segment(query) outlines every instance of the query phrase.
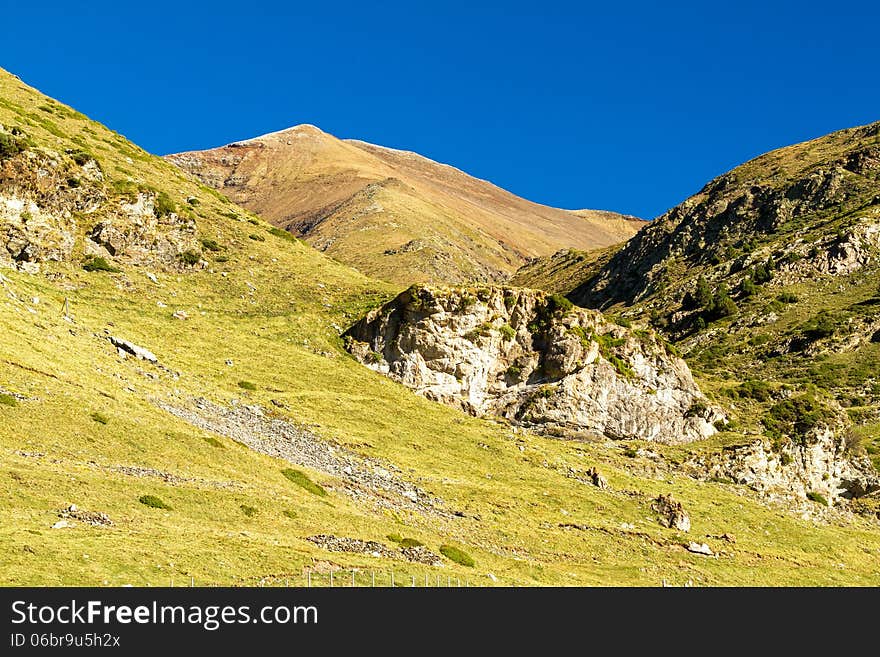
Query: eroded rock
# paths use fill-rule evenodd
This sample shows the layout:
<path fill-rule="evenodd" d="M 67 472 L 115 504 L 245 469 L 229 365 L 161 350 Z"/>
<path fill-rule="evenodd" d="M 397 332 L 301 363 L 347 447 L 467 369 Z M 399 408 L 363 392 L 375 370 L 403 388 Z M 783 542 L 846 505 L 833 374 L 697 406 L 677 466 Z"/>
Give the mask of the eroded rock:
<path fill-rule="evenodd" d="M 572 307 L 563 300 L 538 291 L 496 287 L 466 288 L 413 287 L 368 315 L 346 332 L 349 349 L 363 364 L 398 381 L 430 399 L 452 405 L 478 416 L 492 415 L 551 432 L 584 431 L 619 439 L 638 439 L 669 443 L 685 443 L 715 434 L 714 424 L 724 416 L 709 404 L 696 385 L 685 362 L 673 354 L 653 332 L 630 330 L 606 321 L 599 312 Z"/>

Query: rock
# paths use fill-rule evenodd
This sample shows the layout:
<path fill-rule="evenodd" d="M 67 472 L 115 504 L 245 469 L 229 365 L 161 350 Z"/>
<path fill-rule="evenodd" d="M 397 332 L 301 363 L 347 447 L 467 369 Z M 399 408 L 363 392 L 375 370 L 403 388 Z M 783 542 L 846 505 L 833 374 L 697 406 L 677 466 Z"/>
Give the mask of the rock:
<path fill-rule="evenodd" d="M 601 434 L 617 439 L 641 439 L 673 444 L 703 439 L 717 432 L 713 424 L 724 416 L 705 401 L 684 361 L 670 353 L 656 335 L 647 331 L 634 332 L 606 321 L 599 312 L 570 307 L 540 291 L 495 287 L 463 288 L 434 288 L 414 286 L 352 326 L 344 335 L 350 352 L 363 364 L 398 381 L 430 399 L 452 405 L 478 416 L 496 415 L 558 436 L 573 431 Z"/>
<path fill-rule="evenodd" d="M 492 573 L 490 572 L 491 573 L 487 573 L 487 577 L 494 583 L 498 581 L 497 577 Z"/>
<path fill-rule="evenodd" d="M 60 529 L 72 527 L 73 525 L 65 520 L 61 520 L 54 523 L 51 527 L 53 529 Z"/>
<path fill-rule="evenodd" d="M 177 310 L 179 311 L 176 311 L 172 314 L 172 318 L 180 320 L 186 320 L 188 319 L 188 315 L 185 311 L 181 310 Z"/>
<path fill-rule="evenodd" d="M 325 534 L 310 536 L 306 540 L 328 551 L 339 552 L 357 553 L 383 557 L 394 559 L 398 559 L 398 554 L 384 545 L 375 541 L 367 541 L 359 539 L 343 537 L 339 537 Z"/>
<path fill-rule="evenodd" d="M 673 498 L 672 494 L 666 495 L 660 494 L 654 501 L 651 508 L 660 515 L 659 521 L 662 526 L 679 530 L 687 533 L 692 525 L 688 514 L 683 508 L 682 504 Z"/>
<path fill-rule="evenodd" d="M 128 341 L 111 335 L 108 338 L 113 345 L 119 350 L 143 360 L 153 363 L 157 363 L 158 359 L 152 352 L 144 348 L 134 344 Z"/>
<path fill-rule="evenodd" d="M 112 526 L 113 524 L 109 517 L 105 513 L 97 512 L 91 512 L 80 509 L 74 504 L 72 504 L 58 513 L 59 516 L 64 519 L 73 519 L 78 520 L 92 526 Z M 67 520 L 62 520 L 55 524 L 67 523 Z M 62 526 L 72 526 L 70 523 Z"/>
<path fill-rule="evenodd" d="M 809 493 L 819 493 L 832 505 L 847 499 L 859 498 L 880 490 L 880 477 L 867 457 L 848 454 L 845 436 L 829 427 L 820 427 L 812 430 L 800 440 L 787 442 L 777 452 L 767 439 L 759 438 L 745 444 L 731 446 L 719 453 L 701 455 L 686 463 L 699 477 L 728 480 L 748 486 L 766 496 L 782 494 L 805 500 Z"/>
<path fill-rule="evenodd" d="M 156 284 L 159 282 L 157 277 L 154 273 L 147 272 L 146 275 L 148 279 L 152 282 Z"/>
<path fill-rule="evenodd" d="M 234 366 L 234 361 L 231 359 L 226 359 L 225 362 L 226 365 L 231 367 Z"/>
<path fill-rule="evenodd" d="M 591 479 L 593 485 L 603 490 L 608 489 L 608 483 L 606 479 L 598 472 L 597 468 L 593 467 L 586 471 L 587 476 Z"/>
<path fill-rule="evenodd" d="M 685 547 L 688 551 L 693 553 L 700 554 L 708 556 L 713 556 L 713 552 L 707 543 L 701 543 L 691 542 Z"/>

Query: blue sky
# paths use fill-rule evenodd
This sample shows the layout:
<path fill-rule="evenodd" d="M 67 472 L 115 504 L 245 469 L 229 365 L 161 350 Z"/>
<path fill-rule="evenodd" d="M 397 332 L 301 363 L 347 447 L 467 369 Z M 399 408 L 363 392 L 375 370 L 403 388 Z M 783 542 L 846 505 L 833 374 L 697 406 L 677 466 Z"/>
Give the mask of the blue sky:
<path fill-rule="evenodd" d="M 684 199 L 711 178 L 764 151 L 849 126 L 880 120 L 880 9 L 877 2 L 821 3 L 776 1 L 630 3 L 552 2 L 360 2 L 352 3 L 240 2 L 29 2 L 0 0 L 4 28 L 0 48 L 0 65 L 46 93 L 73 106 L 156 153 L 210 147 L 301 123 L 312 123 L 333 134 L 416 151 L 485 178 L 530 199 L 557 207 L 610 209 L 652 218 Z"/>

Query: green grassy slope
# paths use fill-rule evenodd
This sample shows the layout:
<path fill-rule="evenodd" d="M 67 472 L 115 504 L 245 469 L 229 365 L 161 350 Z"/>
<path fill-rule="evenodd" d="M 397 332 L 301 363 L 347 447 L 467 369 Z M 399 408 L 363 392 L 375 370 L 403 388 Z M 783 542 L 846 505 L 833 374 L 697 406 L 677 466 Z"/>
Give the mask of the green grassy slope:
<path fill-rule="evenodd" d="M 767 419 L 789 394 L 811 394 L 852 426 L 853 437 L 880 466 L 880 350 L 876 341 L 880 338 L 880 292 L 880 249 L 873 232 L 880 223 L 880 122 L 834 133 L 765 154 L 726 173 L 649 226 L 603 262 L 588 267 L 571 259 L 543 260 L 517 275 L 522 284 L 553 285 L 575 302 L 625 315 L 630 320 L 652 325 L 677 342 L 689 362 L 746 431 L 765 432 Z"/>
<path fill-rule="evenodd" d="M 627 456 L 619 444 L 561 442 L 518 432 L 503 424 L 472 418 L 422 398 L 356 363 L 343 351 L 338 331 L 395 291 L 294 242 L 272 235 L 265 224 L 234 220 L 250 216 L 183 178 L 175 169 L 59 105 L 53 105 L 52 130 L 36 118 L 49 101 L 5 73 L 0 78 L 0 124 L 22 126 L 39 149 L 89 148 L 109 174 L 137 178 L 178 198 L 195 195 L 199 230 L 224 245 L 204 271 L 162 271 L 120 263 L 121 273 L 84 272 L 78 261 L 47 264 L 38 276 L 4 269 L 0 302 L 0 472 L 0 581 L 4 584 L 166 584 L 170 581 L 203 584 L 302 583 L 305 569 L 362 568 L 361 584 L 370 570 L 397 573 L 399 583 L 428 573 L 486 585 L 500 584 L 685 584 L 876 584 L 880 579 L 880 532 L 869 521 L 832 514 L 819 524 L 756 502 L 741 486 L 701 482 L 653 468 L 647 458 Z M 401 475 L 443 500 L 443 509 L 464 514 L 437 516 L 399 508 L 380 508 L 345 494 L 341 481 L 320 471 L 296 467 L 330 492 L 321 497 L 296 485 L 281 473 L 290 463 L 254 452 L 236 442 L 198 429 L 158 408 L 162 401 L 186 406 L 193 397 L 258 405 L 341 446 L 397 466 Z M 455 545 L 475 558 L 473 569 L 445 560 L 436 567 L 324 550 L 304 539 L 319 532 L 392 544 L 387 534 L 416 538 L 438 555 L 441 545 Z M 672 491 L 690 513 L 694 527 L 688 535 L 659 526 L 650 507 L 653 496 Z M 73 527 L 53 529 L 59 510 L 69 505 L 108 515 L 114 525 L 96 528 L 79 521 Z M 152 350 L 161 365 L 119 356 L 106 338 L 108 332 Z M 595 464 L 609 480 L 611 489 L 603 491 L 572 478 Z M 691 540 L 709 542 L 719 558 L 690 554 L 681 545 Z M 160 498 L 170 509 L 151 508 L 137 501 L 146 494 Z M 706 537 L 734 533 L 736 543 Z M 171 317 L 179 309 L 189 314 L 185 321 Z M 72 320 L 61 316 L 67 298 Z"/>

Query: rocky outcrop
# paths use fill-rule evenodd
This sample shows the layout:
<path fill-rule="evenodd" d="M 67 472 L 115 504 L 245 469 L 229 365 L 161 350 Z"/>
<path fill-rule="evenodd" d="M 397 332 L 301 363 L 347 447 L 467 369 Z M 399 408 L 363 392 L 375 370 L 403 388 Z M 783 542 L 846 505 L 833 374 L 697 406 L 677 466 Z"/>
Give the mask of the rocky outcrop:
<path fill-rule="evenodd" d="M 798 268 L 811 268 L 830 275 L 848 274 L 864 265 L 877 240 L 877 229 L 863 225 L 872 214 L 876 218 L 880 205 L 878 186 L 880 171 L 877 140 L 880 130 L 880 122 L 866 126 L 845 130 L 808 142 L 774 151 L 749 162 L 709 182 L 700 192 L 664 214 L 638 233 L 600 269 L 571 293 L 571 299 L 589 307 L 604 308 L 617 303 L 634 303 L 662 293 L 686 273 L 713 271 L 710 280 L 740 271 L 754 246 L 761 242 L 771 242 L 777 259 L 794 261 L 797 256 L 809 256 Z M 813 235 L 800 253 L 791 248 L 811 226 L 819 226 L 832 217 L 856 216 L 861 215 L 845 234 L 816 243 Z"/>
<path fill-rule="evenodd" d="M 696 468 L 706 477 L 731 480 L 736 483 L 745 485 L 763 494 L 774 494 L 826 502 L 833 505 L 843 499 L 859 498 L 880 490 L 880 477 L 868 459 L 863 456 L 854 456 L 848 453 L 845 439 L 829 427 L 816 428 L 797 441 L 790 441 L 775 450 L 766 438 L 759 438 L 746 444 L 727 447 L 722 452 L 694 457 L 687 465 Z"/>
<path fill-rule="evenodd" d="M 431 399 L 458 407 L 477 416 L 493 415 L 542 429 L 586 431 L 619 439 L 638 439 L 682 444 L 710 436 L 724 416 L 708 404 L 696 385 L 686 364 L 652 332 L 627 329 L 606 321 L 600 313 L 571 306 L 565 299 L 538 291 L 496 287 L 464 288 L 413 287 L 354 325 L 345 335 L 350 352 L 364 364 L 398 381 Z"/>
<path fill-rule="evenodd" d="M 691 523 L 689 515 L 684 509 L 682 504 L 674 498 L 671 494 L 667 495 L 660 494 L 654 501 L 652 505 L 652 509 L 659 514 L 659 521 L 662 526 L 675 529 L 684 532 L 688 532 L 691 527 Z"/>
<path fill-rule="evenodd" d="M 158 192 L 148 189 L 129 191 L 120 194 L 106 183 L 102 170 L 94 158 L 81 152 L 61 153 L 33 146 L 28 145 L 13 155 L 0 159 L 0 267 L 15 268 L 33 273 L 39 270 L 42 262 L 71 260 L 77 254 L 119 259 L 132 263 L 176 267 L 182 266 L 181 258 L 184 253 L 200 251 L 195 221 L 166 207 L 157 209 Z M 0 124 L 0 136 L 6 133 Z"/>
<path fill-rule="evenodd" d="M 136 264 L 161 264 L 172 265 L 180 262 L 181 255 L 187 251 L 199 252 L 195 220 L 172 213 L 160 213 L 156 211 L 155 194 L 140 191 L 133 200 L 121 198 L 113 208 L 109 217 L 96 223 L 88 233 L 85 251 L 87 255 L 121 257 Z"/>

